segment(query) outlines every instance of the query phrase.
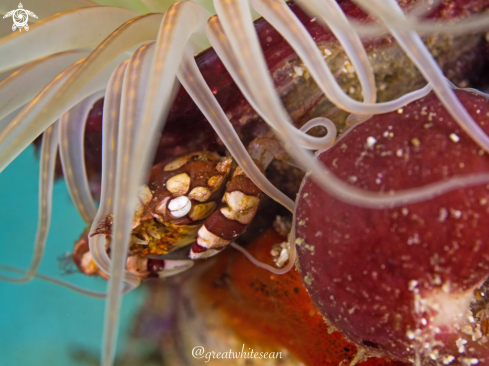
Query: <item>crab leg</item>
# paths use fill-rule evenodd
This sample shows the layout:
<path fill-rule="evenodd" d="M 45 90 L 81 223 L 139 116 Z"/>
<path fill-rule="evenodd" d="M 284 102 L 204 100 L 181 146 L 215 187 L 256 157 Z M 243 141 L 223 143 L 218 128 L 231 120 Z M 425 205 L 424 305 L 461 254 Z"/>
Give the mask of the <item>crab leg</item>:
<path fill-rule="evenodd" d="M 216 254 L 241 235 L 249 225 L 253 219 L 258 207 L 262 194 L 261 190 L 249 179 L 240 167 L 237 167 L 233 174 L 232 178 L 227 186 L 223 199 L 225 206 L 215 211 L 205 222 L 199 230 L 197 239 L 190 251 L 190 258 L 195 259 L 206 258 Z"/>
<path fill-rule="evenodd" d="M 190 260 L 179 260 L 157 259 L 142 257 L 135 255 L 133 256 L 129 256 L 126 264 L 127 270 L 137 274 L 142 278 L 163 278 L 175 275 L 191 268 L 194 264 L 194 262 Z"/>

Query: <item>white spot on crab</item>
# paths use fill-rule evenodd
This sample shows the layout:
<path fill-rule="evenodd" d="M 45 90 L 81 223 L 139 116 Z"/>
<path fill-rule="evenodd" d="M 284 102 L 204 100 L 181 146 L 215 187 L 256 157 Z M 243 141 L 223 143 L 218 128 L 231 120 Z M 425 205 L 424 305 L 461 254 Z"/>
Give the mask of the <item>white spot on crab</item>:
<path fill-rule="evenodd" d="M 224 239 L 216 235 L 208 230 L 204 224 L 199 230 L 198 233 L 197 243 L 201 246 L 209 249 L 222 247 L 228 244 L 229 240 Z"/>
<path fill-rule="evenodd" d="M 152 200 L 153 196 L 151 192 L 151 191 L 147 185 L 142 185 L 144 186 L 141 186 L 138 192 L 138 196 L 140 200 L 141 200 L 143 204 L 147 204 Z"/>
<path fill-rule="evenodd" d="M 172 216 L 176 218 L 180 218 L 188 214 L 191 208 L 191 201 L 185 196 L 181 196 L 171 200 L 168 205 L 168 209 L 169 209 Z"/>
<path fill-rule="evenodd" d="M 191 180 L 190 177 L 187 173 L 182 173 L 172 177 L 166 181 L 166 187 L 169 191 L 175 195 L 181 196 L 187 193 L 189 189 Z"/>

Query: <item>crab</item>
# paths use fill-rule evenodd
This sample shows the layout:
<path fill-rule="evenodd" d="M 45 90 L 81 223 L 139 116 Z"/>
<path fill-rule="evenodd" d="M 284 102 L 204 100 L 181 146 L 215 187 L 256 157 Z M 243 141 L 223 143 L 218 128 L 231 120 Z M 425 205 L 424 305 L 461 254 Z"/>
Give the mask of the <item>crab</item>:
<path fill-rule="evenodd" d="M 126 265 L 127 270 L 142 278 L 155 277 L 165 277 L 179 273 L 193 266 L 193 260 L 207 258 L 217 254 L 242 234 L 253 220 L 263 193 L 246 175 L 240 167 L 236 165 L 231 157 L 221 157 L 215 152 L 195 152 L 177 158 L 167 163 L 159 163 L 152 168 L 148 183 L 140 187 L 138 196 L 139 200 L 133 220 L 129 253 Z M 87 275 L 104 275 L 97 267 L 91 256 L 86 238 L 83 234 L 81 239 L 75 244 L 73 259 L 80 271 Z M 165 255 L 193 243 L 189 252 L 190 260 L 159 259 L 154 257 Z M 109 214 L 99 223 L 97 228 L 91 235 L 104 234 L 110 242 L 113 215 Z M 264 167 L 257 161 L 258 166 Z"/>

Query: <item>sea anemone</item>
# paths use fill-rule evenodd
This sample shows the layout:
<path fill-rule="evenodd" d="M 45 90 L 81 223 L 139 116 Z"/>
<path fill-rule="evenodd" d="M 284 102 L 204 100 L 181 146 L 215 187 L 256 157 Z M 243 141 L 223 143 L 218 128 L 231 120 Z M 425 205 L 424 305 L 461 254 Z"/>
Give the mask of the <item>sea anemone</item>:
<path fill-rule="evenodd" d="M 44 19 L 32 26 L 28 32 L 18 32 L 0 39 L 0 73 L 16 70 L 0 83 L 0 172 L 41 134 L 40 214 L 32 264 L 20 279 L 1 276 L 5 280 L 24 283 L 35 276 L 41 259 L 49 226 L 52 190 L 58 145 L 67 184 L 76 207 L 93 232 L 104 217 L 114 213 L 110 259 L 105 251 L 105 235 L 90 236 L 90 251 L 98 267 L 110 276 L 107 294 L 102 365 L 111 365 L 113 361 L 122 294 L 138 286 L 139 278 L 124 269 L 138 188 L 142 185 L 153 160 L 160 134 L 172 104 L 178 80 L 213 127 L 228 150 L 248 176 L 263 192 L 293 212 L 294 202 L 270 183 L 255 165 L 198 69 L 193 56 L 205 49 L 209 42 L 251 106 L 271 128 L 295 163 L 309 172 L 326 192 L 344 202 L 370 208 L 392 207 L 426 200 L 463 186 L 489 183 L 488 173 L 457 177 L 414 189 L 383 193 L 372 192 L 353 187 L 335 176 L 307 150 L 327 150 L 336 139 L 336 125 L 323 117 L 308 122 L 300 129 L 296 128 L 277 94 L 253 26 L 252 15 L 248 1 L 215 0 L 214 4 L 217 15 L 213 16 L 207 9 L 195 2 L 181 2 L 171 6 L 165 13 L 150 13 L 139 15 L 133 11 L 162 11 L 153 1 L 130 4 L 132 10 L 103 6 L 78 8 L 78 2 L 63 2 L 66 11 Z M 285 2 L 278 0 L 251 0 L 252 8 L 265 18 L 287 41 L 301 59 L 306 70 L 329 100 L 342 110 L 348 112 L 347 126 L 357 126 L 373 115 L 395 111 L 433 91 L 456 122 L 484 150 L 489 152 L 489 138 L 461 104 L 453 90 L 455 86 L 448 81 L 421 39 L 421 35 L 436 33 L 462 34 L 487 29 L 487 15 L 480 15 L 456 23 L 423 19 L 432 8 L 424 3 L 402 5 L 411 11 L 406 14 L 395 0 L 359 0 L 354 2 L 372 17 L 370 21 L 361 23 L 346 16 L 335 0 L 303 0 L 298 3 L 322 24 L 327 24 L 344 49 L 361 85 L 363 101 L 353 99 L 342 89 L 307 30 Z M 417 67 L 427 82 L 426 86 L 389 101 L 376 103 L 377 91 L 374 74 L 361 38 L 385 35 L 389 33 Z M 83 122 L 92 104 L 104 94 L 102 185 L 98 210 L 90 192 L 83 155 Z M 328 132 L 322 137 L 308 136 L 307 131 L 320 125 Z M 58 12 L 57 2 L 45 5 L 46 16 Z M 106 295 L 78 289 L 85 294 L 102 297 Z M 13 5 L 9 3 L 0 7 L 4 14 Z M 91 5 L 88 0 L 81 5 Z"/>

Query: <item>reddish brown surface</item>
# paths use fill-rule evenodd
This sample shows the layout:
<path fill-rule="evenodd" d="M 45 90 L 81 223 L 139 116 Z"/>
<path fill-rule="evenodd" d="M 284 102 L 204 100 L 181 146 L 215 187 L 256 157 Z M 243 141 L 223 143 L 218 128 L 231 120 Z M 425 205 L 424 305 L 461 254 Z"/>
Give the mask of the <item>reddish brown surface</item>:
<path fill-rule="evenodd" d="M 322 365 L 339 366 L 343 360 L 348 365 L 356 353 L 356 347 L 344 339 L 338 331 L 328 333 L 329 327 L 314 307 L 305 287 L 303 286 L 299 272 L 295 269 L 288 273 L 280 276 L 256 267 L 241 254 L 232 249 L 219 256 L 218 262 L 208 270 L 200 275 L 200 282 L 198 287 L 205 298 L 219 310 L 228 326 L 250 347 L 258 346 L 268 349 L 288 349 L 294 356 L 307 365 Z M 246 248 L 261 261 L 270 261 L 270 249 L 273 244 L 282 242 L 284 238 L 277 234 L 274 230 L 270 229 Z M 388 365 L 403 365 L 378 359 L 371 359 L 360 364 L 361 366 Z"/>
<path fill-rule="evenodd" d="M 310 279 L 308 288 L 317 307 L 341 330 L 356 342 L 401 358 L 408 357 L 406 330 L 421 327 L 415 320 L 413 292 L 408 289 L 409 280 L 417 280 L 422 297 L 441 289 L 442 284 L 450 283 L 449 300 L 461 292 L 472 288 L 489 276 L 489 186 L 485 185 L 456 190 L 428 201 L 391 209 L 366 209 L 343 203 L 325 193 L 309 178 L 301 191 L 297 212 L 297 236 L 314 247 L 314 251 L 304 244 L 298 247 L 302 273 Z M 448 114 L 434 95 L 430 95 L 403 108 L 402 114 L 396 112 L 377 116 L 356 128 L 332 149 L 322 154 L 320 158 L 337 176 L 359 188 L 384 192 L 417 187 L 455 176 L 489 171 L 489 157 L 461 129 Z M 489 133 L 489 99 L 466 92 L 456 93 L 473 118 Z M 471 338 L 440 324 L 441 332 L 436 338 L 446 341 L 444 351 L 460 357 L 454 342 L 458 337 Z M 366 147 L 367 137 L 374 137 L 377 141 L 373 149 Z M 476 357 L 487 357 L 488 349 L 473 352 Z M 454 132 L 461 140 L 456 143 L 449 137 Z M 468 346 L 479 347 L 469 340 Z"/>
<path fill-rule="evenodd" d="M 439 19 L 441 18 L 446 19 L 451 19 L 457 17 L 465 17 L 472 14 L 480 13 L 489 9 L 489 0 L 452 0 L 450 1 L 442 1 L 440 5 L 428 16 L 428 18 Z"/>

